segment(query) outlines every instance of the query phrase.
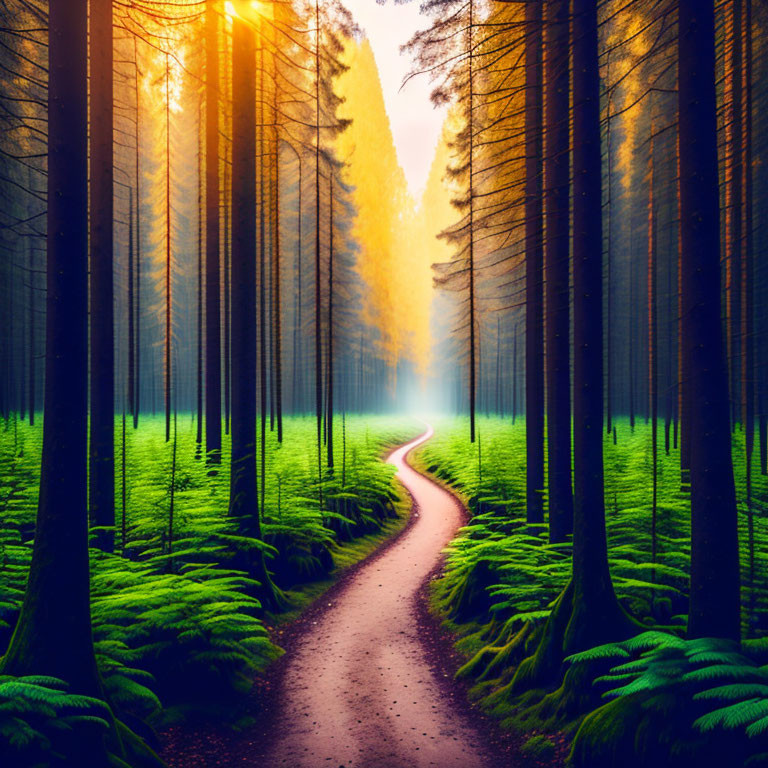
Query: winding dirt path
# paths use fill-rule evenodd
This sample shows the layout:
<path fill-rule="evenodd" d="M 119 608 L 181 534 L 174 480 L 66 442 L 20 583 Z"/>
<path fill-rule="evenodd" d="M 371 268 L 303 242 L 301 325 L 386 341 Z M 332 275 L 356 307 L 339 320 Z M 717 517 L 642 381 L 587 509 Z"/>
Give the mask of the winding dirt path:
<path fill-rule="evenodd" d="M 394 451 L 388 460 L 398 468 L 398 476 L 414 499 L 414 521 L 399 539 L 377 557 L 357 570 L 310 630 L 297 641 L 286 664 L 271 747 L 258 763 L 266 768 L 319 768 L 324 765 L 333 768 L 486 768 L 496 762 L 486 753 L 482 737 L 458 710 L 431 668 L 420 635 L 418 616 L 419 591 L 440 560 L 441 553 L 463 521 L 461 506 L 452 495 L 408 466 L 407 453 L 433 436 L 431 427 L 422 436 Z"/>

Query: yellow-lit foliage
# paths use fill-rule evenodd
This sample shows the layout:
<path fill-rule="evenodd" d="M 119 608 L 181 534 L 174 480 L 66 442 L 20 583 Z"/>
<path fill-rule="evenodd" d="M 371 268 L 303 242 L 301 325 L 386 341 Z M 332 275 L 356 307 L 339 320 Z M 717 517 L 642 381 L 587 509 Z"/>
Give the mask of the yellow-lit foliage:
<path fill-rule="evenodd" d="M 426 370 L 431 344 L 429 321 L 432 291 L 430 267 L 436 230 L 429 232 L 422 217 L 415 217 L 415 205 L 409 194 L 404 173 L 398 161 L 373 52 L 368 40 L 358 43 L 350 40 L 343 60 L 350 69 L 339 78 L 338 91 L 345 100 L 340 116 L 353 118 L 353 124 L 338 138 L 337 147 L 340 158 L 348 163 L 345 178 L 354 187 L 353 198 L 357 211 L 353 234 L 360 247 L 357 269 L 365 285 L 364 320 L 379 328 L 384 356 L 394 366 L 401 357 L 413 361 L 421 371 Z"/>
<path fill-rule="evenodd" d="M 421 245 L 425 250 L 425 259 L 430 265 L 430 280 L 432 275 L 431 264 L 450 261 L 455 247 L 444 239 L 438 239 L 437 235 L 451 227 L 456 222 L 456 210 L 451 201 L 458 193 L 456 181 L 446 178 L 446 169 L 451 162 L 452 152 L 450 145 L 456 128 L 457 119 L 455 109 L 444 124 L 442 133 L 432 163 L 417 215 L 417 221 L 421 239 Z"/>
<path fill-rule="evenodd" d="M 658 34 L 658 28 L 650 23 L 648 16 L 639 7 L 616 13 L 609 28 L 607 42 L 610 52 L 603 60 L 603 75 L 611 86 L 610 114 L 621 114 L 620 123 L 622 138 L 617 151 L 617 168 L 624 188 L 629 190 L 632 180 L 632 160 L 638 140 L 642 140 L 638 135 L 638 124 L 646 106 L 644 97 L 651 84 L 646 60 Z M 617 9 L 624 4 L 614 3 Z"/>
<path fill-rule="evenodd" d="M 432 161 L 426 185 L 420 203 L 413 220 L 411 246 L 405 250 L 405 254 L 418 254 L 418 269 L 413 269 L 413 289 L 416 293 L 414 301 L 421 295 L 431 295 L 433 279 L 432 264 L 450 261 L 454 247 L 445 240 L 438 238 L 438 234 L 449 228 L 456 220 L 456 211 L 451 201 L 456 194 L 455 183 L 446 178 L 445 170 L 450 161 L 451 151 L 449 146 L 450 120 L 446 121 Z M 432 341 L 431 335 L 426 333 L 414 339 L 414 348 L 419 356 L 419 371 L 423 376 L 427 372 Z M 430 327 L 430 305 L 424 301 L 420 307 L 414 307 L 419 327 Z"/>

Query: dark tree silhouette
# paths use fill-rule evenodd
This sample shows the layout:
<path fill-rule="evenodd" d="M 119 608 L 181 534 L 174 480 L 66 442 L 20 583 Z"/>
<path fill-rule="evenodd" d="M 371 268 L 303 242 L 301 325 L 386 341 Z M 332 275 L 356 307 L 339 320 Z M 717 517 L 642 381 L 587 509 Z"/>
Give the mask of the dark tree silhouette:
<path fill-rule="evenodd" d="M 205 411 L 206 451 L 211 462 L 219 463 L 221 448 L 221 374 L 220 263 L 220 198 L 219 175 L 219 91 L 218 10 L 216 2 L 208 2 L 206 9 L 206 70 L 205 93 L 206 98 L 205 143 L 205 326 Z"/>
<path fill-rule="evenodd" d="M 542 523 L 544 518 L 543 500 L 544 488 L 544 345 L 543 322 L 543 234 L 542 171 L 542 3 L 527 3 L 526 8 L 526 33 L 525 150 L 526 164 L 525 217 L 526 288 L 525 348 L 526 448 L 526 498 L 528 523 Z M 513 396 L 513 419 L 516 411 L 516 398 Z M 512 358 L 515 366 L 517 354 Z"/>
<path fill-rule="evenodd" d="M 613 588 L 608 563 L 605 521 L 603 447 L 603 351 L 602 198 L 597 5 L 591 0 L 574 0 L 572 30 L 573 72 L 573 306 L 574 328 L 573 356 L 574 400 L 574 506 L 573 547 L 573 611 L 565 633 L 564 647 L 567 652 L 581 651 L 605 641 L 620 639 L 627 633 L 629 622 L 620 607 Z"/>
<path fill-rule="evenodd" d="M 239 520 L 241 532 L 256 539 L 261 538 L 256 451 L 257 387 L 257 362 L 253 331 L 256 326 L 256 215 L 257 211 L 256 178 L 257 159 L 256 148 L 256 45 L 254 29 L 245 21 L 236 17 L 233 21 L 232 59 L 233 87 L 232 162 L 238 172 L 232 174 L 231 334 L 231 429 L 232 439 L 229 513 Z M 261 584 L 259 595 L 266 606 L 275 607 L 276 591 L 267 572 L 263 551 L 259 549 L 247 555 L 247 568 Z"/>
<path fill-rule="evenodd" d="M 18 623 L 3 661 L 3 673 L 19 675 L 44 674 L 67 681 L 74 692 L 95 695 L 101 692 L 91 633 L 88 546 L 87 487 L 88 285 L 88 134 L 87 47 L 88 1 L 72 0 L 67 3 L 51 3 L 49 13 L 48 188 L 48 237 L 45 384 L 45 410 L 42 468 L 33 555 L 26 592 Z M 100 765 L 97 754 L 90 758 L 82 755 L 82 765 Z"/>
<path fill-rule="evenodd" d="M 90 373 L 89 508 L 91 525 L 109 529 L 96 532 L 95 545 L 104 550 L 112 551 L 114 543 L 114 449 L 114 335 L 113 240 L 113 17 L 111 0 L 91 3 L 90 16 L 91 60 L 90 125 Z"/>
<path fill-rule="evenodd" d="M 569 328 L 569 60 L 568 50 L 569 30 L 569 4 L 567 0 L 548 0 L 545 5 L 546 18 L 544 55 L 545 77 L 544 190 L 546 233 L 544 255 L 545 263 L 546 313 L 545 321 L 549 528 L 551 542 L 563 542 L 573 529 L 573 497 L 571 479 L 571 430 Z"/>
<path fill-rule="evenodd" d="M 692 528 L 690 605 L 688 631 L 691 637 L 712 636 L 739 639 L 739 565 L 736 503 L 731 454 L 727 367 L 721 322 L 720 225 L 718 198 L 718 173 L 715 74 L 715 21 L 713 5 L 692 0 L 680 0 L 678 42 L 680 60 L 687 63 L 679 69 L 679 140 L 681 231 L 681 289 L 683 296 L 682 337 L 689 397 L 691 509 Z"/>

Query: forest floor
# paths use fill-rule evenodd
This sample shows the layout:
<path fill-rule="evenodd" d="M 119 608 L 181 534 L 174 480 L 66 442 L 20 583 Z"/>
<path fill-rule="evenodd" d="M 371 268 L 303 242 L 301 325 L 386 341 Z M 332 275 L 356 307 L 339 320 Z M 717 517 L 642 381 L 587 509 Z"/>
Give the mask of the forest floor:
<path fill-rule="evenodd" d="M 325 765 L 335 768 L 496 768 L 514 766 L 518 745 L 467 704 L 465 688 L 452 677 L 461 661 L 452 649 L 451 640 L 427 609 L 427 584 L 441 569 L 443 550 L 466 520 L 466 511 L 456 497 L 408 465 L 407 454 L 432 436 L 431 427 L 425 434 L 392 452 L 388 460 L 398 468 L 398 478 L 412 498 L 412 513 L 405 529 L 370 557 L 348 571 L 324 596 L 286 629 L 278 642 L 287 650 L 257 694 L 262 706 L 251 714 L 253 720 L 239 731 L 204 728 L 191 733 L 186 728 L 168 733 L 163 756 L 171 765 L 186 768 L 257 765 L 263 768 L 318 768 Z"/>

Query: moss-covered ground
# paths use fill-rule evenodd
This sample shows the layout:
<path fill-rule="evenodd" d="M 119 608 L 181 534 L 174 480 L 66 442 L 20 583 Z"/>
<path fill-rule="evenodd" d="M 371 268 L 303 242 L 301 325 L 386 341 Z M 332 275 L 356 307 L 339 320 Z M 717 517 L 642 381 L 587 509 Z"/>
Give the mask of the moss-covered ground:
<path fill-rule="evenodd" d="M 178 414 L 170 442 L 165 441 L 163 418 L 142 417 L 138 429 L 116 421 L 116 517 L 114 554 L 91 549 L 93 631 L 99 665 L 110 704 L 121 719 L 152 744 L 154 730 L 182 720 L 215 718 L 235 722 L 254 681 L 280 654 L 280 628 L 321 595 L 345 569 L 364 558 L 406 525 L 408 508 L 394 479 L 394 468 L 381 461 L 388 448 L 415 437 L 424 427 L 413 419 L 371 416 L 338 417 L 335 424 L 335 469 L 319 471 L 314 417 L 286 417 L 282 444 L 268 428 L 263 475 L 259 465 L 262 541 L 240 535 L 239 521 L 228 516 L 229 474 L 227 438 L 220 464 L 210 464 L 195 441 L 196 428 L 189 414 Z M 0 656 L 7 646 L 22 601 L 33 541 L 42 436 L 41 418 L 34 427 L 14 418 L 0 425 Z M 54 735 L 79 706 L 93 723 L 99 719 L 99 704 L 66 698 L 58 681 L 0 678 L 0 729 L 9 759 L 34 762 L 55 748 Z M 266 552 L 269 571 L 290 600 L 286 614 L 270 615 L 261 610 L 251 579 L 237 568 L 240 554 L 258 547 Z"/>
<path fill-rule="evenodd" d="M 653 508 L 651 425 L 618 419 L 615 434 L 605 436 L 605 497 L 610 566 L 616 590 L 624 609 L 637 621 L 641 640 L 626 647 L 616 644 L 564 665 L 551 688 L 528 688 L 515 675 L 538 647 L 555 602 L 567 584 L 570 573 L 570 544 L 549 544 L 546 526 L 528 526 L 525 521 L 525 427 L 523 419 L 480 417 L 476 444 L 468 442 L 468 423 L 460 417 L 435 421 L 435 437 L 418 451 L 415 463 L 458 494 L 470 511 L 471 519 L 449 548 L 444 573 L 432 584 L 432 607 L 451 631 L 466 661 L 458 675 L 471 681 L 470 697 L 508 728 L 530 737 L 526 751 L 535 762 L 563 762 L 567 752 L 577 766 L 671 765 L 683 756 L 702 765 L 717 765 L 724 753 L 744 762 L 768 751 L 762 735 L 768 727 L 768 687 L 762 687 L 768 630 L 768 478 L 760 474 L 759 456 L 753 456 L 751 497 L 747 498 L 743 434 L 737 431 L 732 440 L 739 506 L 742 571 L 742 649 L 722 649 L 717 642 L 703 648 L 685 642 L 690 561 L 690 510 L 688 489 L 681 480 L 680 455 L 670 428 L 668 451 L 663 423 L 659 429 L 657 506 Z M 670 644 L 683 643 L 673 662 L 674 674 L 663 675 Z M 725 687 L 744 678 L 749 684 Z"/>

